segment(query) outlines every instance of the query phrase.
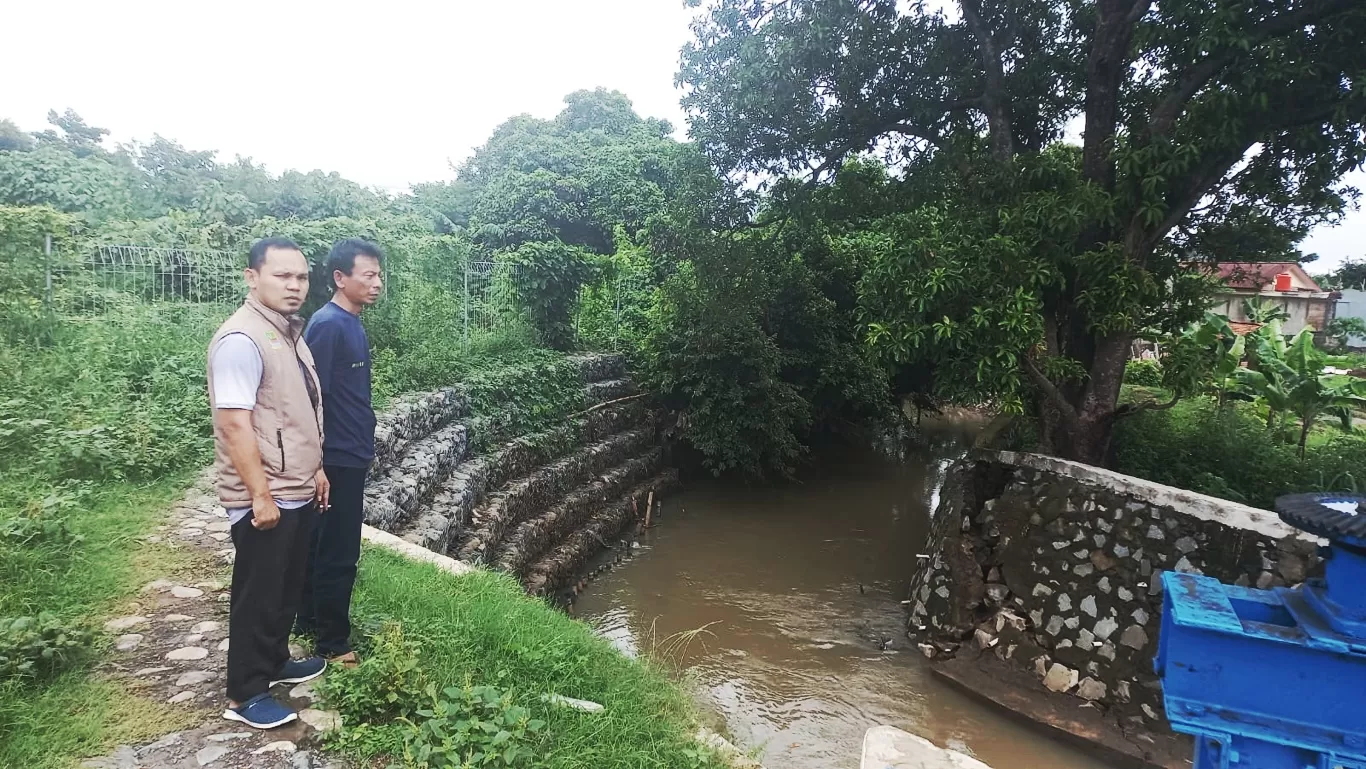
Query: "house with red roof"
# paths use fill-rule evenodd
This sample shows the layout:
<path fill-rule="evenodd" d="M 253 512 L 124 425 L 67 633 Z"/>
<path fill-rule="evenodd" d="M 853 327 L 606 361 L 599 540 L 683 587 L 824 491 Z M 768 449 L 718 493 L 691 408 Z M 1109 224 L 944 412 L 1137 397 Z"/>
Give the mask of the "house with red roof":
<path fill-rule="evenodd" d="M 1336 316 L 1336 307 L 1341 294 L 1324 290 L 1297 262 L 1242 263 L 1234 262 L 1222 262 L 1208 267 L 1224 285 L 1224 290 L 1217 294 L 1213 311 L 1227 316 L 1232 322 L 1250 322 L 1243 305 L 1246 301 L 1260 299 L 1264 304 L 1280 307 L 1289 315 L 1289 320 L 1283 322 L 1284 333 L 1292 336 L 1308 326 L 1320 337 L 1325 328 Z"/>

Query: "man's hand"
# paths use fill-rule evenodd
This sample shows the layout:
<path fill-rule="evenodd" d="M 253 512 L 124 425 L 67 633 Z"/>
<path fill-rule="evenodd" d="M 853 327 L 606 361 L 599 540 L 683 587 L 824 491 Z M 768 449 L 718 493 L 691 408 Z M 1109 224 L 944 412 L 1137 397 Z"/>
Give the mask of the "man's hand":
<path fill-rule="evenodd" d="M 330 482 L 327 477 L 324 470 L 320 469 L 316 474 L 315 478 L 317 487 L 316 496 L 319 512 L 323 512 L 330 508 Z"/>
<path fill-rule="evenodd" d="M 252 507 L 252 525 L 259 530 L 263 531 L 272 529 L 278 524 L 280 517 L 280 510 L 272 497 L 254 497 Z"/>

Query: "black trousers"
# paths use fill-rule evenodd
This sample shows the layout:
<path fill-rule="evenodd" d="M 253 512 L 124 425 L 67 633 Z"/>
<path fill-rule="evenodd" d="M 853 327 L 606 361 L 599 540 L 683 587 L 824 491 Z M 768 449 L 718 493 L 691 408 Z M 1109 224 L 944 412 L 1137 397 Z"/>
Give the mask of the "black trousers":
<path fill-rule="evenodd" d="M 308 547 L 318 513 L 314 502 L 304 507 L 293 510 L 281 509 L 279 522 L 271 529 L 263 531 L 254 528 L 250 514 L 231 527 L 231 536 L 236 549 L 231 589 L 227 675 L 227 697 L 239 704 L 267 691 L 272 677 L 278 674 L 289 658 L 288 642 L 304 586 Z"/>
<path fill-rule="evenodd" d="M 351 651 L 350 605 L 361 552 L 361 533 L 364 516 L 364 488 L 368 469 L 325 465 L 324 470 L 330 484 L 330 508 L 322 513 L 314 532 L 309 553 L 310 559 L 297 626 L 298 630 L 316 637 L 316 653 L 325 657 L 334 657 Z"/>

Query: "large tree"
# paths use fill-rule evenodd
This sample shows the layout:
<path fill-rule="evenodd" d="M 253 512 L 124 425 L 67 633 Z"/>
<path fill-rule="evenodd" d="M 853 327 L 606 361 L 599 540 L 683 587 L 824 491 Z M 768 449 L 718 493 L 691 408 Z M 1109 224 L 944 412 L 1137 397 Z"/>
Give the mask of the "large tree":
<path fill-rule="evenodd" d="M 720 168 L 740 174 L 805 176 L 812 186 L 839 172 L 849 155 L 872 152 L 903 173 L 917 203 L 849 243 L 865 268 L 865 311 L 872 342 L 902 364 L 934 362 L 937 384 L 948 392 L 1038 409 L 1046 448 L 1082 461 L 1104 462 L 1114 422 L 1135 408 L 1117 405 L 1131 338 L 1149 329 L 1177 325 L 1200 310 L 1200 286 L 1184 271 L 1181 245 L 1226 226 L 1233 214 L 1295 231 L 1340 214 L 1353 192 L 1337 182 L 1364 158 L 1366 5 L 1354 0 L 962 0 L 954 4 L 891 0 L 708 0 L 679 73 L 694 136 Z"/>
<path fill-rule="evenodd" d="M 565 98 L 565 108 L 553 119 L 545 120 L 526 115 L 514 116 L 496 128 L 489 140 L 457 168 L 457 180 L 449 184 L 428 184 L 414 187 L 415 205 L 442 215 L 441 224 L 465 227 L 476 244 L 491 250 L 513 249 L 527 243 L 556 241 L 598 253 L 610 253 L 615 249 L 614 228 L 622 225 L 632 236 L 675 197 L 684 165 L 696 151 L 669 138 L 673 128 L 665 121 L 639 117 L 624 94 L 599 89 L 572 93 Z"/>

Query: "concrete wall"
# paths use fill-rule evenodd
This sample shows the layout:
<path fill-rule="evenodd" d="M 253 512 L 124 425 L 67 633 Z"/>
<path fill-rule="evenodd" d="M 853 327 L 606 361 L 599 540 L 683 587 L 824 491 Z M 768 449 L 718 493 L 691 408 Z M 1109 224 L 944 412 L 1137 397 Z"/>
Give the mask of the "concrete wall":
<path fill-rule="evenodd" d="M 1354 289 L 1341 290 L 1342 299 L 1337 306 L 1337 317 L 1354 317 L 1366 320 L 1366 291 Z M 1353 347 L 1366 347 L 1366 337 L 1351 337 L 1348 344 Z"/>
<path fill-rule="evenodd" d="M 1273 513 L 1080 464 L 1029 454 L 981 451 L 954 466 L 942 494 L 922 567 L 911 583 L 909 632 L 929 658 L 958 654 L 993 654 L 1005 664 L 1031 671 L 1045 687 L 1114 709 L 1134 726 L 1163 722 L 1160 685 L 1152 669 L 1161 613 L 1161 571 L 1170 570 L 1208 574 L 1226 582 L 1264 587 L 1294 585 L 1319 568 L 1316 543 L 1282 523 Z"/>
<path fill-rule="evenodd" d="M 1281 307 L 1290 315 L 1289 320 L 1283 322 L 1283 331 L 1288 336 L 1297 334 L 1307 326 L 1318 332 L 1323 331 L 1325 327 L 1335 316 L 1335 301 L 1323 293 L 1310 295 L 1269 291 L 1256 294 L 1248 291 L 1231 294 L 1219 294 L 1212 311 L 1226 316 L 1232 321 L 1248 321 L 1242 306 L 1245 300 L 1259 297 L 1267 304 Z"/>

